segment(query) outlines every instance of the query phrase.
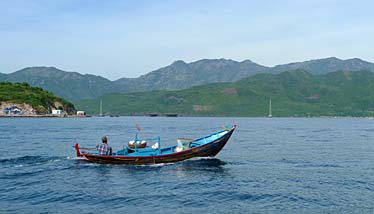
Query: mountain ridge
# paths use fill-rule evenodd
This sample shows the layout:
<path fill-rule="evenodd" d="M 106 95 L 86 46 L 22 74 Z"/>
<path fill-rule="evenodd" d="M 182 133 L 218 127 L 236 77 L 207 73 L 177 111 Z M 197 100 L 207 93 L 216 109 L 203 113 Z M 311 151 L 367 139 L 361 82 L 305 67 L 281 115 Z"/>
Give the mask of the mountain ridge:
<path fill-rule="evenodd" d="M 107 93 L 115 92 L 124 93 L 140 91 L 161 90 L 177 90 L 210 83 L 219 82 L 234 82 L 247 77 L 262 73 L 270 73 L 275 74 L 283 72 L 301 69 L 316 75 L 320 75 L 341 70 L 344 71 L 353 71 L 366 70 L 374 72 L 374 63 L 369 62 L 356 58 L 343 60 L 335 57 L 328 57 L 330 58 L 317 59 L 278 65 L 271 67 L 264 66 L 256 63 L 250 60 L 237 61 L 230 59 L 203 59 L 187 63 L 182 60 L 176 60 L 171 64 L 152 71 L 136 78 L 122 78 L 112 81 L 103 77 L 90 74 L 81 74 L 77 72 L 67 72 L 54 67 L 28 67 L 9 74 L 0 73 L 0 82 L 8 81 L 13 82 L 26 82 L 33 86 L 41 87 L 52 92 L 58 96 L 74 101 L 75 100 L 94 98 Z"/>
<path fill-rule="evenodd" d="M 102 77 L 89 74 L 81 74 L 77 72 L 68 72 L 58 69 L 54 67 L 28 67 L 7 75 L 6 74 L 6 78 L 0 79 L 1 82 L 7 81 L 12 82 L 26 82 L 32 86 L 40 87 L 49 91 L 53 92 L 57 96 L 65 98 L 69 100 L 77 100 L 77 98 L 82 99 L 92 98 L 97 96 L 97 94 L 103 94 L 113 92 L 112 82 Z"/>

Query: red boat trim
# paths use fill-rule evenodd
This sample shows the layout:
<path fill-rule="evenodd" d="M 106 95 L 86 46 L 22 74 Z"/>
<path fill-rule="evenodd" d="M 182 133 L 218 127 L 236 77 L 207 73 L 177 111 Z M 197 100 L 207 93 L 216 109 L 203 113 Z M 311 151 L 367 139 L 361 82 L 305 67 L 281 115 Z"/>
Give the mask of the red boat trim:
<path fill-rule="evenodd" d="M 80 150 L 77 142 L 74 146 L 76 153 L 77 157 L 83 157 L 83 156 L 80 152 Z"/>

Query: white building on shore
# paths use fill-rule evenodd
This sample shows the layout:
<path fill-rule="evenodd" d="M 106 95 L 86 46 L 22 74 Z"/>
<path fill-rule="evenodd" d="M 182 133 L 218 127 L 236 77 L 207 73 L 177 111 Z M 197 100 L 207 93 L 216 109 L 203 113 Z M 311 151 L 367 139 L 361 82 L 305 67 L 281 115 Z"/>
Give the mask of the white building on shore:
<path fill-rule="evenodd" d="M 64 112 L 62 111 L 64 110 L 60 110 L 56 109 L 58 110 L 52 110 L 52 115 L 62 116 Z"/>
<path fill-rule="evenodd" d="M 77 111 L 76 115 L 81 117 L 85 117 L 86 115 L 85 111 Z"/>

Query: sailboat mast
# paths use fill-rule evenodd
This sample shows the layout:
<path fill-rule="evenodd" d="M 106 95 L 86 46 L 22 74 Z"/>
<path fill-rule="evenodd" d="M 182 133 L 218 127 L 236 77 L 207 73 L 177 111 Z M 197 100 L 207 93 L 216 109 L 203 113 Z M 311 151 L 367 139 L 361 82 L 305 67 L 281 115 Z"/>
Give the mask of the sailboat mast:
<path fill-rule="evenodd" d="M 100 117 L 102 117 L 103 116 L 102 111 L 102 99 L 100 99 Z"/>
<path fill-rule="evenodd" d="M 272 109 L 271 98 L 269 101 L 269 113 L 268 117 L 272 117 Z"/>

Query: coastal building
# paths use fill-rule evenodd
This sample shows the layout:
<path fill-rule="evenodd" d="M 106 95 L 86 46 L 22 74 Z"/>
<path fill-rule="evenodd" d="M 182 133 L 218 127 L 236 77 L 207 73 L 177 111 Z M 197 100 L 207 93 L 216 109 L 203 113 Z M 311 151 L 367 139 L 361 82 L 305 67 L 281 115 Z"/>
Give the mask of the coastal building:
<path fill-rule="evenodd" d="M 83 117 L 87 115 L 86 114 L 85 111 L 77 111 L 77 116 Z"/>
<path fill-rule="evenodd" d="M 10 110 L 6 105 L 3 110 L 4 114 L 6 115 L 10 114 Z"/>
<path fill-rule="evenodd" d="M 22 110 L 17 107 L 12 107 L 10 110 L 11 114 L 17 114 L 15 115 L 21 114 Z"/>
<path fill-rule="evenodd" d="M 13 105 L 14 106 L 8 107 L 6 104 L 3 108 L 2 106 L 3 109 L 1 113 L 0 111 L 0 115 L 21 115 L 23 113 L 22 109 L 17 106 Z"/>
<path fill-rule="evenodd" d="M 18 115 L 22 114 L 22 109 L 17 106 L 14 105 L 10 107 L 6 106 L 4 107 L 3 112 L 6 115 Z"/>
<path fill-rule="evenodd" d="M 52 115 L 62 116 L 63 114 L 63 110 L 57 110 L 59 109 L 55 110 L 52 110 Z"/>

